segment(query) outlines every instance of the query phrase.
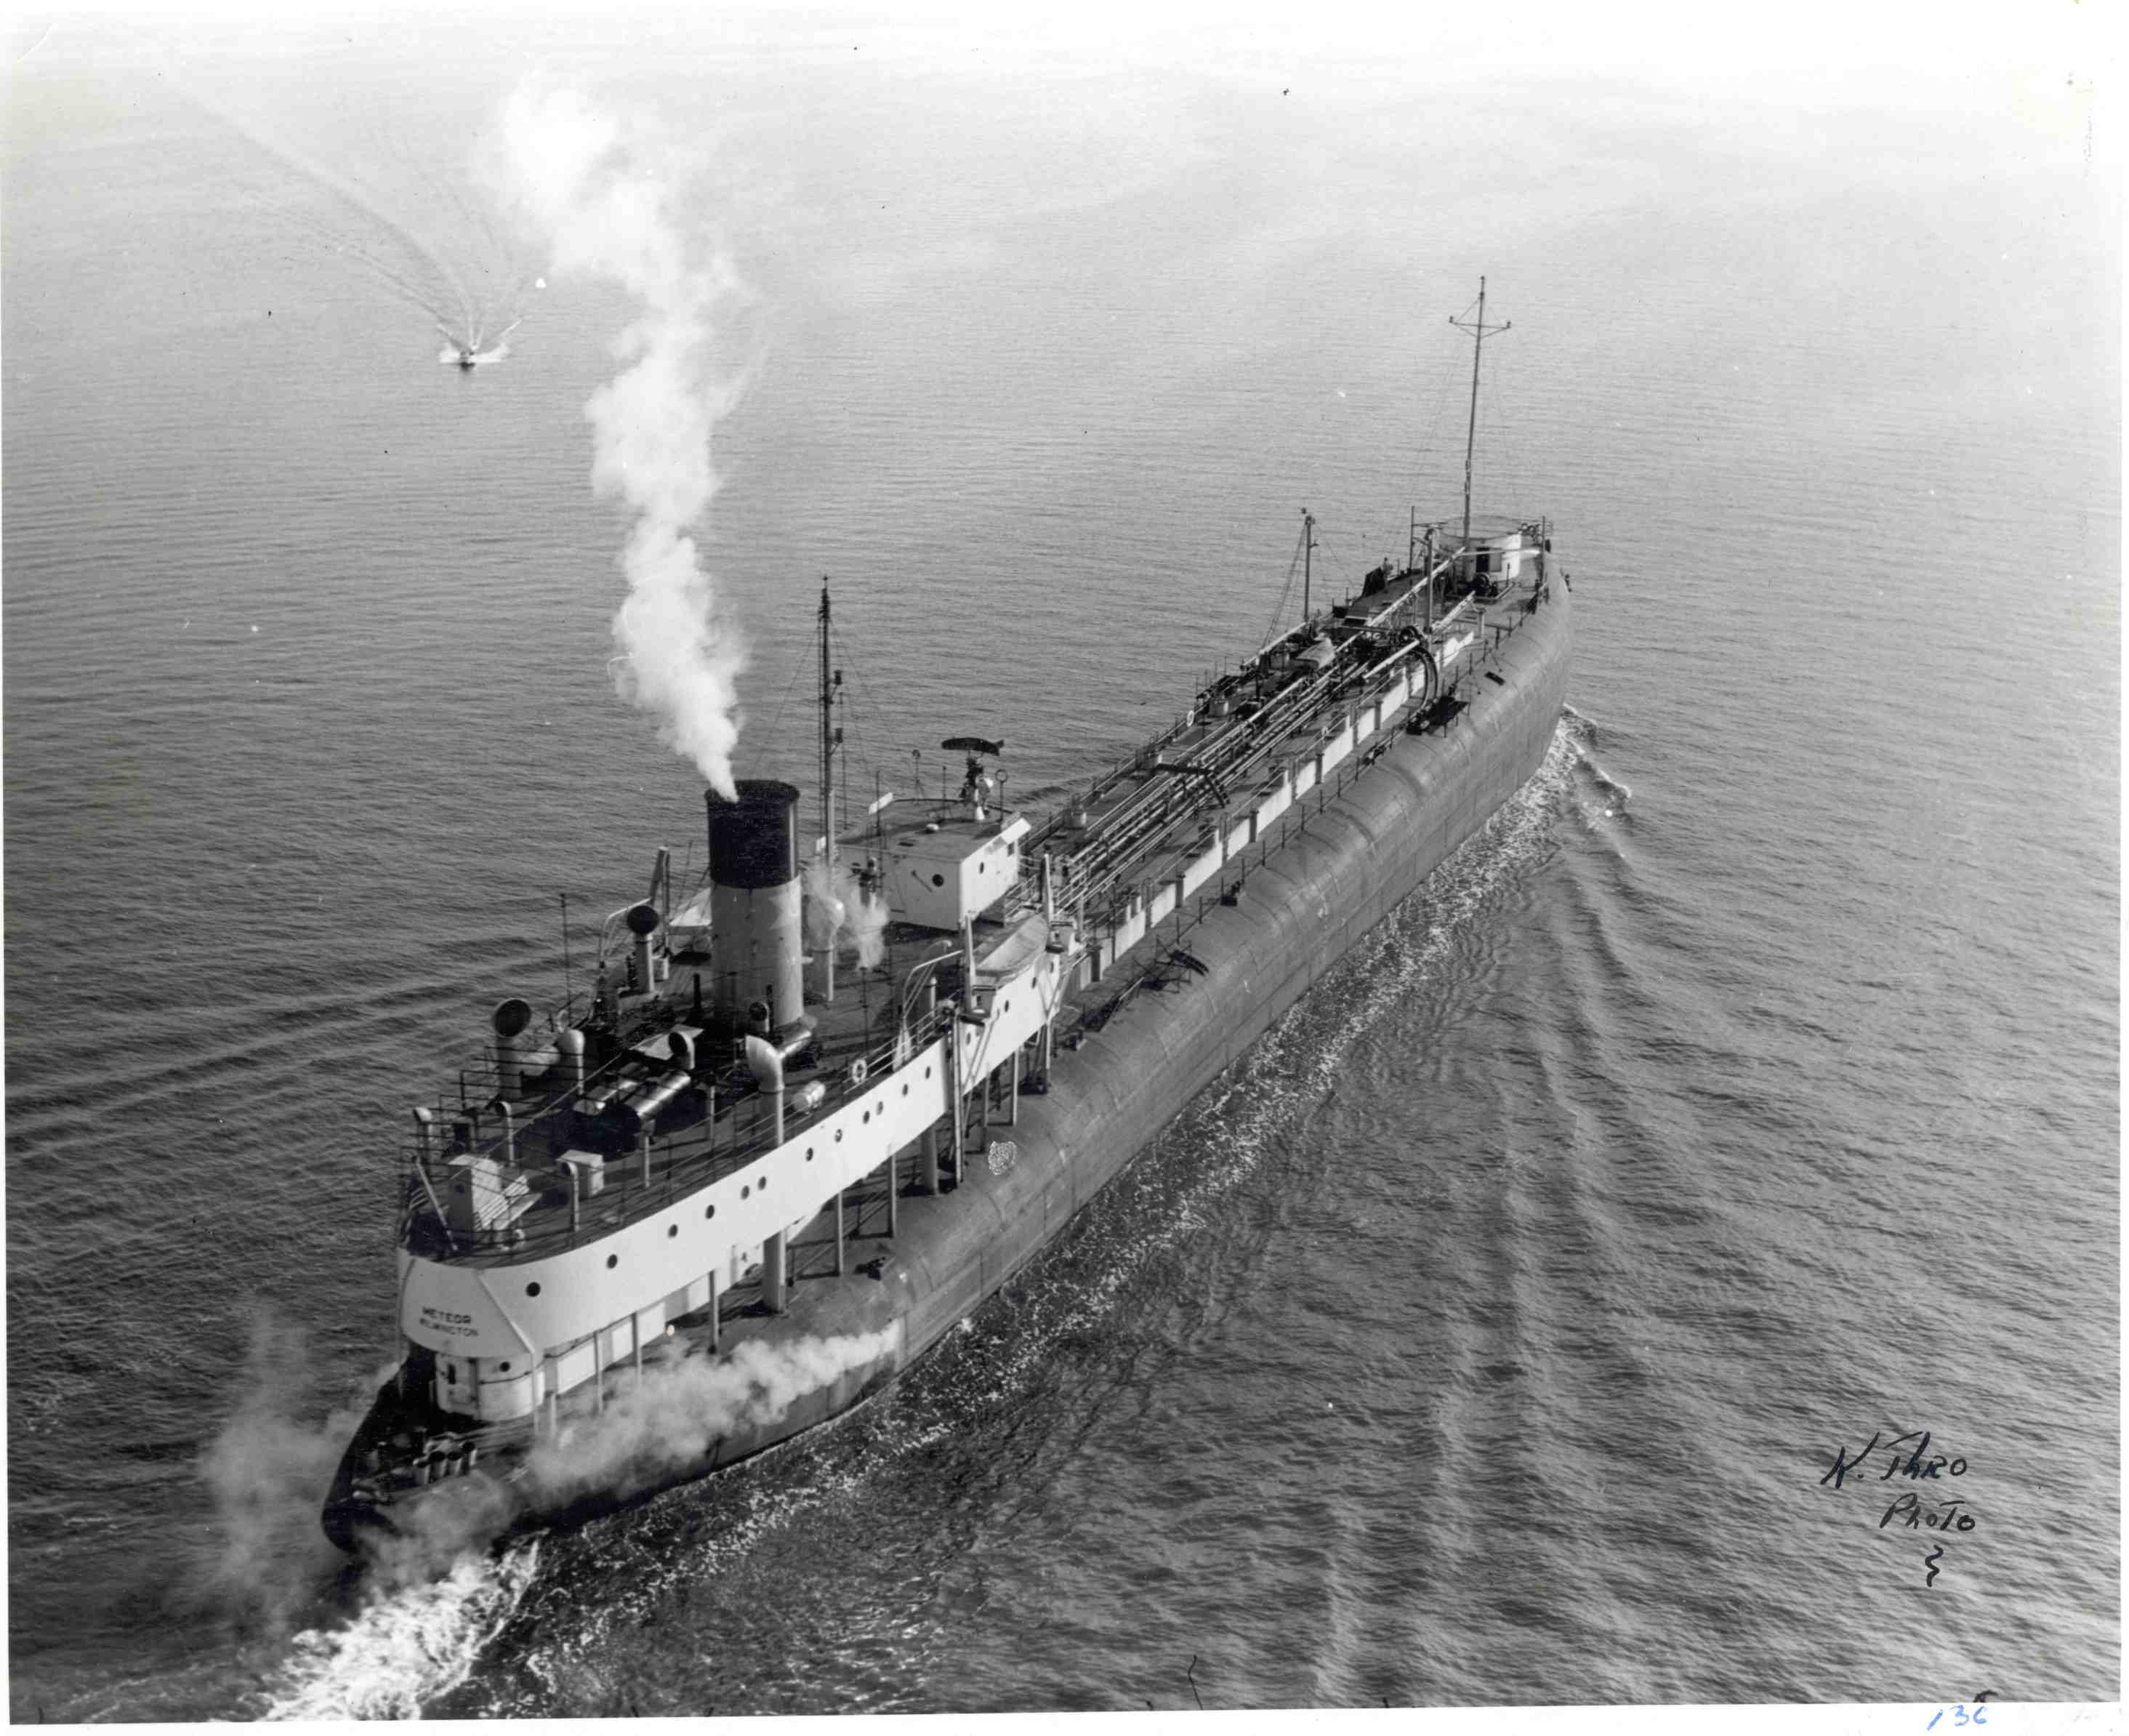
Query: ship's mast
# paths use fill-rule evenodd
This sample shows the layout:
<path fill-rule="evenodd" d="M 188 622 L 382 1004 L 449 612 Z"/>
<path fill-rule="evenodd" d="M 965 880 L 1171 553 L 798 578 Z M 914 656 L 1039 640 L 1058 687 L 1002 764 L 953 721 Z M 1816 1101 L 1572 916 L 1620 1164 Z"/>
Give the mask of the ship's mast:
<path fill-rule="evenodd" d="M 1469 540 L 1473 463 L 1479 379 L 1479 365 L 1484 336 L 1510 329 L 1511 322 L 1489 327 L 1484 323 L 1485 279 L 1482 274 L 1475 318 L 1469 322 L 1453 317 L 1449 322 L 1473 334 L 1474 340 L 1474 367 L 1465 473 L 1462 532 L 1462 544 L 1468 549 Z"/>
<path fill-rule="evenodd" d="M 837 733 L 833 726 L 833 703 L 840 677 L 831 670 L 830 636 L 831 613 L 827 577 L 824 575 L 818 614 L 820 670 L 820 775 L 824 899 L 833 899 L 837 850 L 833 815 L 833 757 Z M 823 1002 L 833 1002 L 835 986 L 835 940 L 831 932 L 824 946 L 819 979 Z"/>
<path fill-rule="evenodd" d="M 1303 556 L 1304 559 L 1304 593 L 1303 622 L 1305 625 L 1310 617 L 1310 596 L 1313 518 L 1308 509 L 1303 508 L 1304 527 Z M 1288 581 L 1290 585 L 1290 566 Z"/>

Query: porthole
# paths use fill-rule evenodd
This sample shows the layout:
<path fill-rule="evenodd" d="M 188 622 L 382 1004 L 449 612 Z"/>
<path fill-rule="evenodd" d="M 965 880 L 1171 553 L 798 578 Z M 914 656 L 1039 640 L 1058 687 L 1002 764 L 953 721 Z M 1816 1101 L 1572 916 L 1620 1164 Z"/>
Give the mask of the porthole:
<path fill-rule="evenodd" d="M 750 1196 L 750 1185 L 743 1185 L 741 1192 L 741 1197 L 744 1199 Z"/>
<path fill-rule="evenodd" d="M 510 1362 L 506 1360 L 498 1364 L 498 1372 L 502 1374 L 507 1374 L 511 1371 L 512 1365 Z"/>
<path fill-rule="evenodd" d="M 537 1281 L 526 1284 L 526 1293 L 528 1297 L 536 1297 L 541 1294 L 541 1287 Z"/>
<path fill-rule="evenodd" d="M 843 1137 L 843 1129 L 838 1128 L 835 1134 L 835 1139 L 836 1142 L 841 1142 Z"/>
<path fill-rule="evenodd" d="M 669 1226 L 669 1238 L 678 1237 L 678 1226 L 677 1223 Z"/>
<path fill-rule="evenodd" d="M 807 1149 L 805 1154 L 805 1161 L 809 1162 L 814 1160 L 815 1148 L 809 1146 Z"/>
<path fill-rule="evenodd" d="M 931 1066 L 927 1065 L 925 1071 L 925 1076 L 927 1080 L 932 1077 L 932 1069 Z"/>
<path fill-rule="evenodd" d="M 944 887 L 944 875 L 936 873 L 931 876 L 931 883 L 936 888 Z"/>
<path fill-rule="evenodd" d="M 901 1086 L 901 1095 L 905 1098 L 908 1095 L 909 1087 L 906 1080 Z"/>
<path fill-rule="evenodd" d="M 607 1257 L 606 1266 L 610 1270 L 615 1268 L 617 1265 L 617 1254 L 610 1254 Z"/>
<path fill-rule="evenodd" d="M 869 1124 L 872 1111 L 869 1109 L 861 1113 L 861 1124 Z"/>
<path fill-rule="evenodd" d="M 714 1204 L 706 1204 L 704 1216 L 706 1220 L 714 1218 L 716 1207 Z"/>

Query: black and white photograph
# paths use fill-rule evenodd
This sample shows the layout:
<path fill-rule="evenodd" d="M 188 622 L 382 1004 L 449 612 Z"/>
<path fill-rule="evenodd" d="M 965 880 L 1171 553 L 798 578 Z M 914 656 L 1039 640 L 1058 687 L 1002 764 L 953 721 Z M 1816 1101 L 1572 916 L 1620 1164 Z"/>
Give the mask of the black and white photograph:
<path fill-rule="evenodd" d="M 2086 0 L 1784 6 L 977 5 L 968 0 L 307 6 L 103 0 L 11 14 L 0 184 L 0 737 L 4 819 L 8 1717 L 50 1724 L 944 1715 L 1342 1714 L 1387 1730 L 1847 1729 L 1947 1736 L 2122 1728 L 2121 560 L 2123 225 L 2118 18 Z"/>

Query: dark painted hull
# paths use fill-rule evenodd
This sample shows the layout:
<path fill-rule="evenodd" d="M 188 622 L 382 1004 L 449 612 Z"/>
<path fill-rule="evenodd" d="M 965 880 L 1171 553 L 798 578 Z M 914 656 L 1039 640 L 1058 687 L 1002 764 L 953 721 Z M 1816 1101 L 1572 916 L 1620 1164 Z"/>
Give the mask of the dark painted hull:
<path fill-rule="evenodd" d="M 973 1163 L 966 1185 L 937 1197 L 905 1201 L 882 1276 L 811 1280 L 794 1285 L 782 1317 L 728 1323 L 725 1343 L 899 1332 L 894 1348 L 796 1400 L 776 1419 L 703 1443 L 700 1456 L 634 1486 L 538 1511 L 509 1494 L 507 1455 L 461 1479 L 490 1482 L 510 1524 L 577 1517 L 721 1469 L 834 1418 L 907 1366 L 1018 1271 L 1206 1086 L 1221 1075 L 1530 779 L 1545 756 L 1564 703 L 1571 656 L 1571 597 L 1558 583 L 1458 689 L 1468 704 L 1450 722 L 1422 736 L 1394 731 L 1384 751 L 1341 789 L 1298 799 L 1277 848 L 1241 856 L 1241 894 L 1234 905 L 1215 903 L 1186 935 L 1188 951 L 1206 968 L 1169 993 L 1136 995 L 1076 1049 L 1057 1049 L 1045 1095 L 1020 1099 L 1013 1166 L 998 1176 Z M 397 1400 L 388 1385 L 343 1465 L 325 1517 L 328 1533 L 347 1548 L 371 1524 L 392 1525 L 393 1512 L 349 1499 L 349 1482 L 361 1447 L 390 1424 Z M 1158 939 L 1112 965 L 1103 983 L 1126 983 Z M 429 1500 L 426 1487 L 393 1505 Z"/>

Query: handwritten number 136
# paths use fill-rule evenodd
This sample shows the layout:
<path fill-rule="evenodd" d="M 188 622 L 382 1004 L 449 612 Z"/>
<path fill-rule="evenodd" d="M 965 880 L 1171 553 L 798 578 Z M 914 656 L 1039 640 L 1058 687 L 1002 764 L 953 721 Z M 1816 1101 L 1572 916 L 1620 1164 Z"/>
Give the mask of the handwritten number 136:
<path fill-rule="evenodd" d="M 1954 1728 L 1968 1724 L 1986 1725 L 1985 1705 L 1976 1704 L 1970 1715 L 1963 1704 L 1954 1708 Z M 1933 1729 L 1944 1715 L 1941 1708 L 1925 1729 Z"/>

